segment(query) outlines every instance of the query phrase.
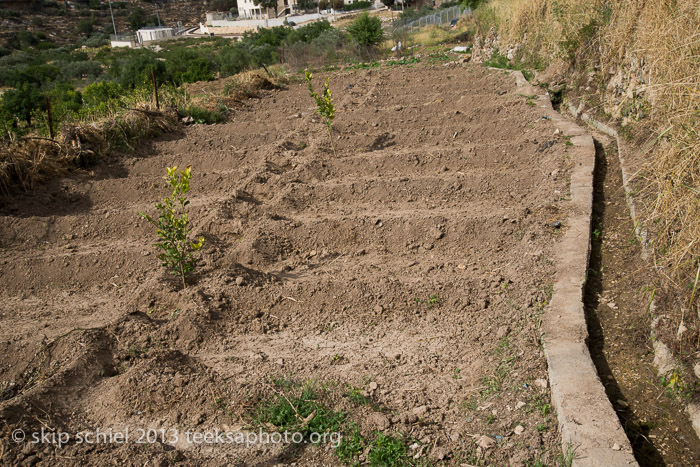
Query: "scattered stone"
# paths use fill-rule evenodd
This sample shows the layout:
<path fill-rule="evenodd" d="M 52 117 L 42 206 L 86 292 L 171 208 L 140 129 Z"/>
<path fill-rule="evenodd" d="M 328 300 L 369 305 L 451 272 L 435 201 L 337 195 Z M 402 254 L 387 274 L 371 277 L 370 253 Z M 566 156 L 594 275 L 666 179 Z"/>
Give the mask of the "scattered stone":
<path fill-rule="evenodd" d="M 427 414 L 429 410 L 428 406 L 423 405 L 415 408 L 411 412 L 418 417 L 421 417 Z"/>
<path fill-rule="evenodd" d="M 608 307 L 614 310 L 616 310 L 618 308 L 616 304 L 614 302 L 611 302 L 607 303 Z"/>
<path fill-rule="evenodd" d="M 680 340 L 685 332 L 687 331 L 687 327 L 685 326 L 683 322 L 681 322 L 678 328 L 677 333 L 677 339 Z"/>
<path fill-rule="evenodd" d="M 525 428 L 521 425 L 519 425 L 514 428 L 514 433 L 517 435 L 521 435 L 525 430 Z"/>
<path fill-rule="evenodd" d="M 378 430 L 381 431 L 385 430 L 390 427 L 390 423 L 387 417 L 380 413 L 376 413 L 371 414 L 368 418 L 369 423 Z"/>
<path fill-rule="evenodd" d="M 614 443 L 616 444 L 613 444 L 612 449 L 616 451 L 620 451 L 621 450 L 621 446 L 618 443 Z"/>
<path fill-rule="evenodd" d="M 617 402 L 616 403 L 619 407 L 624 408 L 628 408 L 629 406 L 627 402 L 623 400 L 619 399 L 615 401 Z"/>
<path fill-rule="evenodd" d="M 522 402 L 523 401 L 518 401 L 516 405 L 516 409 L 520 409 L 526 406 L 526 403 Z"/>
<path fill-rule="evenodd" d="M 243 286 L 245 283 L 245 279 L 241 276 L 237 276 L 235 280 L 236 285 L 239 286 Z"/>
<path fill-rule="evenodd" d="M 374 307 L 374 311 L 377 313 L 382 313 L 384 311 L 384 307 L 381 305 L 377 305 Z"/>
<path fill-rule="evenodd" d="M 505 337 L 510 331 L 510 330 L 509 326 L 505 325 L 500 327 L 499 328 L 496 334 L 496 338 L 500 340 L 501 339 Z"/>
<path fill-rule="evenodd" d="M 447 459 L 449 455 L 449 450 L 445 447 L 436 447 L 438 448 L 434 448 L 431 452 L 431 457 L 435 459 L 436 460 L 441 461 Z"/>
<path fill-rule="evenodd" d="M 369 383 L 369 389 L 372 391 L 376 391 L 378 388 L 378 383 L 377 383 L 373 381 Z"/>
<path fill-rule="evenodd" d="M 477 439 L 476 443 L 479 448 L 485 449 L 489 449 L 495 445 L 496 444 L 496 440 L 490 437 L 485 435 L 480 435 Z"/>
<path fill-rule="evenodd" d="M 548 381 L 545 379 L 536 379 L 534 382 L 535 386 L 539 387 L 540 389 L 545 390 L 548 388 Z"/>

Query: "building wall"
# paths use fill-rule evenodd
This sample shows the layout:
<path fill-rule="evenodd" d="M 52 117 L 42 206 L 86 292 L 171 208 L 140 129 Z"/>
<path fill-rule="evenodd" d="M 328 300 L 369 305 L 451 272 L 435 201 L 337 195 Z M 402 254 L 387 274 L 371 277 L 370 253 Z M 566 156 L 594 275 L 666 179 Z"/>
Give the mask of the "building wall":
<path fill-rule="evenodd" d="M 174 33 L 172 28 L 163 28 L 159 29 L 143 29 L 136 31 L 139 38 L 139 42 L 146 42 L 164 39 L 164 38 L 173 37 Z"/>

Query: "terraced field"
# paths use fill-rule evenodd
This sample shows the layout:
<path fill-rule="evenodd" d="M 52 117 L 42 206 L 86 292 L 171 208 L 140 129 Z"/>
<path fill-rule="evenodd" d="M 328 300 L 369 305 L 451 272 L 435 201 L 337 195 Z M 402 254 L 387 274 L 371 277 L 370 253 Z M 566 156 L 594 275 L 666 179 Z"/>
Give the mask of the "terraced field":
<path fill-rule="evenodd" d="M 355 461 L 375 463 L 381 439 L 398 440 L 397 455 L 416 464 L 432 460 L 449 464 L 553 462 L 561 450 L 556 418 L 551 409 L 539 324 L 554 281 L 553 246 L 566 226 L 570 159 L 566 140 L 505 74 L 470 65 L 441 65 L 342 71 L 330 75 L 337 109 L 332 148 L 303 82 L 252 100 L 228 124 L 196 125 L 146 143 L 136 150 L 17 198 L 2 208 L 0 226 L 0 408 L 3 462 L 30 465 L 188 463 L 199 465 L 296 463 L 300 465 L 332 465 Z M 137 213 L 154 213 L 153 204 L 167 193 L 161 176 L 172 165 L 193 167 L 191 216 L 195 234 L 207 238 L 197 271 L 184 291 L 158 264 L 153 230 Z M 312 431 L 343 434 L 344 442 L 295 443 L 205 443 L 186 438 L 185 432 L 251 433 L 257 429 L 301 431 L 308 442 Z M 77 432 L 158 430 L 157 442 L 84 443 L 75 434 Z M 43 429 L 72 434 L 68 443 L 32 442 L 28 435 Z M 286 402 L 293 407 L 290 423 L 269 415 Z M 17 444 L 9 438 L 14 429 L 23 429 L 29 438 Z M 301 402 L 312 403 L 313 410 L 301 414 Z M 353 432 L 356 448 L 347 448 Z"/>

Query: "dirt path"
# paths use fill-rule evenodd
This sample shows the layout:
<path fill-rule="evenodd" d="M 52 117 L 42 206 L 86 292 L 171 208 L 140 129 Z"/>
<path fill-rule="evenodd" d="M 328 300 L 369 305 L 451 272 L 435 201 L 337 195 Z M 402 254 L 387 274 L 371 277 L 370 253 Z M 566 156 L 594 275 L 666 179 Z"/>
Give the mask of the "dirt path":
<path fill-rule="evenodd" d="M 152 428 L 183 431 L 242 430 L 261 423 L 267 430 L 282 426 L 260 416 L 275 399 L 291 399 L 302 383 L 314 388 L 316 421 L 323 408 L 343 414 L 337 428 L 348 435 L 356 423 L 361 447 L 354 459 L 371 462 L 378 431 L 402 441 L 405 456 L 455 463 L 553 463 L 559 451 L 559 436 L 549 402 L 546 368 L 539 339 L 539 321 L 554 280 L 553 248 L 560 232 L 552 223 L 566 221 L 569 160 L 566 141 L 516 90 L 510 76 L 478 67 L 441 65 L 352 71 L 333 74 L 331 84 L 338 110 L 334 132 L 335 156 L 301 82 L 252 102 L 228 124 L 192 127 L 144 145 L 135 155 L 114 160 L 15 200 L 3 210 L 1 223 L 0 410 L 4 462 L 44 465 L 115 462 L 143 465 L 146 460 L 162 465 L 185 460 L 199 464 L 298 462 L 301 466 L 341 463 L 330 445 L 207 445 L 184 442 L 80 444 L 73 437 L 67 446 L 11 442 L 8 435 L 18 427 L 29 433 L 48 428 L 66 431 Z M 195 278 L 184 292 L 161 270 L 155 257 L 153 230 L 137 216 L 165 194 L 160 178 L 166 166 L 191 164 L 194 171 L 191 219 L 207 243 Z"/>

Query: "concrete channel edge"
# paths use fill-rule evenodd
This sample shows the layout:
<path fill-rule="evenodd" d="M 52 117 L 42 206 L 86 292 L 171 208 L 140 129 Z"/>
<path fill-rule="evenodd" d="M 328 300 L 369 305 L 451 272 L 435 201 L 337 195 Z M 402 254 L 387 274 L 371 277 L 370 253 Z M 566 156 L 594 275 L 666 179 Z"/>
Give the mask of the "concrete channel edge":
<path fill-rule="evenodd" d="M 556 262 L 557 272 L 552 298 L 546 310 L 543 323 L 545 355 L 547 359 L 552 401 L 557 413 L 563 452 L 574 457 L 572 465 L 576 467 L 596 467 L 637 466 L 632 448 L 598 375 L 587 346 L 588 334 L 584 308 L 583 297 L 590 250 L 590 232 L 593 198 L 593 175 L 595 164 L 595 148 L 592 136 L 575 123 L 565 118 L 553 109 L 548 95 L 528 83 L 520 71 L 512 71 L 520 93 L 538 96 L 537 104 L 544 116 L 550 118 L 559 130 L 572 139 L 572 159 L 575 163 L 571 176 L 571 212 L 563 227 L 564 233 L 558 245 Z"/>

